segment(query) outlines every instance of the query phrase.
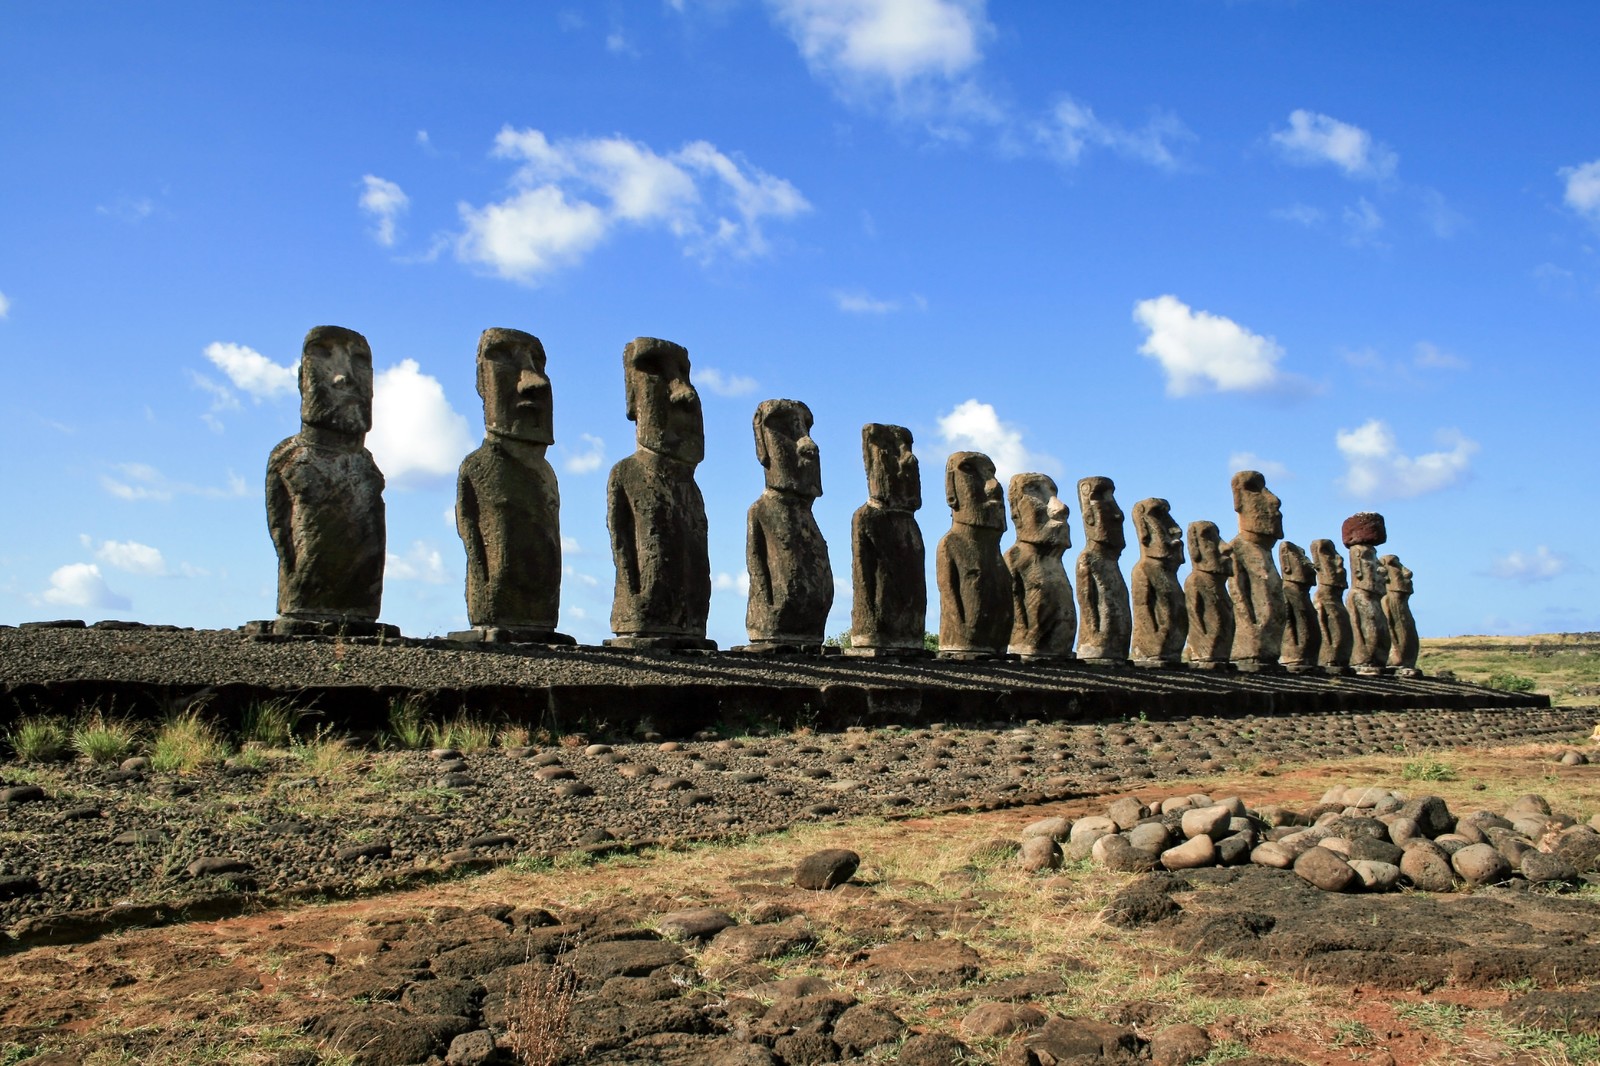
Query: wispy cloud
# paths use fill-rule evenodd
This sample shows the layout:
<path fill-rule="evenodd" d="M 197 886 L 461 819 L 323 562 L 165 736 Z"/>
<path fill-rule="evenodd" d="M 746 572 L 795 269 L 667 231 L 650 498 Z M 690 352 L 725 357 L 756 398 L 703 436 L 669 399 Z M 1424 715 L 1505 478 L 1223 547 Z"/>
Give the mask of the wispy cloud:
<path fill-rule="evenodd" d="M 1579 215 L 1596 224 L 1600 224 L 1600 158 L 1580 165 L 1562 168 L 1557 173 L 1564 181 L 1564 202 Z"/>
<path fill-rule="evenodd" d="M 1332 165 L 1352 179 L 1379 180 L 1393 177 L 1398 165 L 1398 155 L 1387 146 L 1377 141 L 1365 129 L 1313 111 L 1298 109 L 1290 113 L 1288 126 L 1271 133 L 1271 142 L 1286 161 L 1300 166 Z"/>
<path fill-rule="evenodd" d="M 1364 197 L 1360 197 L 1355 205 L 1345 207 L 1342 214 L 1344 237 L 1345 242 L 1354 247 L 1384 247 L 1380 237 L 1385 225 L 1384 219 L 1373 204 Z"/>
<path fill-rule="evenodd" d="M 424 540 L 415 540 L 404 555 L 387 552 L 384 573 L 386 579 L 419 582 L 429 584 L 442 584 L 447 579 L 440 550 Z"/>
<path fill-rule="evenodd" d="M 719 572 L 714 576 L 712 588 L 716 592 L 733 592 L 743 598 L 749 598 L 750 580 L 748 572 L 740 571 L 739 573 Z"/>
<path fill-rule="evenodd" d="M 360 209 L 375 220 L 372 235 L 379 245 L 392 248 L 398 237 L 398 219 L 409 210 L 410 199 L 397 183 L 371 174 L 365 174 L 362 179 L 362 192 L 359 199 Z M 421 131 L 421 142 L 426 147 L 426 132 Z"/>
<path fill-rule="evenodd" d="M 9 298 L 2 292 L 0 292 L 0 320 L 8 319 L 11 306 Z"/>
<path fill-rule="evenodd" d="M 1544 545 L 1539 545 L 1531 552 L 1513 550 L 1495 559 L 1491 565 L 1489 572 L 1493 577 L 1525 584 L 1534 584 L 1552 580 L 1582 569 L 1569 556 L 1553 551 Z"/>
<path fill-rule="evenodd" d="M 1089 106 L 1069 96 L 1058 101 L 1045 120 L 1036 127 L 1035 136 L 1048 155 L 1065 166 L 1076 166 L 1090 148 L 1104 148 L 1118 155 L 1164 169 L 1175 169 L 1180 165 L 1174 150 L 1175 143 L 1195 140 L 1194 134 L 1174 115 L 1159 112 L 1140 128 L 1132 129 L 1099 118 Z"/>
<path fill-rule="evenodd" d="M 174 481 L 152 466 L 140 463 L 123 463 L 112 466 L 117 476 L 102 475 L 101 486 L 114 497 L 129 501 L 169 502 L 179 496 L 192 496 L 211 499 L 220 499 L 242 497 L 248 492 L 245 480 L 230 470 L 227 475 L 227 483 L 225 487 L 195 485 L 191 483 Z"/>
<path fill-rule="evenodd" d="M 1263 457 L 1251 451 L 1231 452 L 1227 462 L 1229 473 L 1244 470 L 1255 470 L 1272 479 L 1285 479 L 1292 478 L 1293 474 L 1287 466 L 1281 462 Z"/>
<path fill-rule="evenodd" d="M 1257 334 L 1231 319 L 1205 311 L 1196 311 L 1171 294 L 1141 301 L 1134 307 L 1134 319 L 1148 334 L 1139 352 L 1157 361 L 1166 375 L 1166 393 L 1180 398 L 1209 391 L 1264 392 L 1304 387 L 1304 383 L 1278 369 L 1285 350 L 1272 338 Z"/>
<path fill-rule="evenodd" d="M 570 473 L 581 475 L 596 472 L 603 465 L 605 457 L 605 445 L 602 438 L 588 433 L 579 433 L 579 439 L 585 445 L 582 450 L 570 451 L 563 446 L 557 445 L 558 450 L 564 454 L 562 462 L 563 469 Z"/>
<path fill-rule="evenodd" d="M 1062 469 L 1059 461 L 1049 455 L 1032 451 L 1026 446 L 1022 428 L 1001 419 L 993 405 L 969 398 L 938 419 L 940 435 L 947 446 L 953 450 L 973 450 L 983 452 L 994 462 L 999 479 L 1004 482 L 1016 473 L 1035 471 L 1056 474 Z"/>
<path fill-rule="evenodd" d="M 716 368 L 708 367 L 700 367 L 692 373 L 697 385 L 721 397 L 734 398 L 748 395 L 756 391 L 758 384 L 756 380 L 747 376 L 735 374 L 725 374 Z"/>
<path fill-rule="evenodd" d="M 155 203 L 150 197 L 121 194 L 107 203 L 96 206 L 96 213 L 132 225 L 140 223 L 152 215 L 156 209 Z"/>
<path fill-rule="evenodd" d="M 1409 498 L 1436 492 L 1457 484 L 1469 475 L 1471 458 L 1478 450 L 1478 445 L 1455 430 L 1441 430 L 1436 435 L 1443 449 L 1413 457 L 1402 453 L 1392 429 L 1381 420 L 1372 419 L 1353 430 L 1338 430 L 1335 439 L 1336 446 L 1347 463 L 1347 471 L 1341 480 L 1347 491 L 1358 498 Z"/>
<path fill-rule="evenodd" d="M 909 309 L 925 311 L 928 305 L 926 298 L 914 293 L 904 298 L 882 298 L 862 290 L 836 290 L 831 294 L 836 306 L 841 311 L 849 314 L 886 315 Z"/>
<path fill-rule="evenodd" d="M 1287 207 L 1275 209 L 1270 212 L 1271 217 L 1283 221 L 1288 221 L 1309 228 L 1319 225 L 1323 220 L 1325 216 L 1322 210 L 1313 206 L 1301 203 L 1295 203 Z"/>

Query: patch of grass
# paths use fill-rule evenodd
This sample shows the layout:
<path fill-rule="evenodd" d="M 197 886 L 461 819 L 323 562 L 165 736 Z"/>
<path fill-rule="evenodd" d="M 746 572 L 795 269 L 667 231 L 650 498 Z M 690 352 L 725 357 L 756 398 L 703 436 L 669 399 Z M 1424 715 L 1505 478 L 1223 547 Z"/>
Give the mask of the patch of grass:
<path fill-rule="evenodd" d="M 160 772 L 190 772 L 222 762 L 229 754 L 229 745 L 214 725 L 202 718 L 198 710 L 193 708 L 166 719 L 151 744 L 151 764 L 153 769 Z"/>
<path fill-rule="evenodd" d="M 290 699 L 281 697 L 253 703 L 246 709 L 242 718 L 240 734 L 242 742 L 254 742 L 274 748 L 288 747 L 304 719 L 316 713 L 296 706 Z"/>
<path fill-rule="evenodd" d="M 1402 1003 L 1396 1005 L 1395 1010 L 1398 1016 L 1452 1043 L 1458 1042 L 1462 1037 L 1468 1012 L 1457 1004 L 1425 1001 L 1417 1003 Z"/>
<path fill-rule="evenodd" d="M 1494 673 L 1488 678 L 1486 683 L 1488 687 L 1504 691 L 1516 693 L 1534 692 L 1538 684 L 1533 678 L 1505 671 Z"/>
<path fill-rule="evenodd" d="M 496 731 L 493 725 L 485 721 L 473 718 L 464 712 L 459 712 L 448 720 L 427 722 L 424 726 L 424 733 L 427 739 L 426 746 L 434 748 L 450 748 L 466 754 L 485 752 L 493 746 Z"/>
<path fill-rule="evenodd" d="M 322 725 L 308 738 L 291 737 L 289 751 L 308 771 L 320 777 L 338 777 L 348 775 L 362 760 L 362 753 L 350 747 L 348 737 L 334 734 L 330 725 Z"/>
<path fill-rule="evenodd" d="M 63 758 L 68 746 L 69 734 L 65 722 L 58 717 L 43 715 L 29 715 L 21 718 L 5 732 L 5 739 L 18 760 L 26 762 L 52 762 Z"/>
<path fill-rule="evenodd" d="M 530 746 L 532 739 L 532 732 L 525 726 L 508 726 L 499 730 L 496 739 L 497 745 L 503 748 L 521 748 Z"/>
<path fill-rule="evenodd" d="M 1332 1045 L 1336 1047 L 1354 1046 L 1359 1047 L 1369 1046 L 1376 1042 L 1376 1035 L 1370 1027 L 1361 1021 L 1353 1019 L 1343 1019 L 1335 1022 L 1332 1029 Z"/>
<path fill-rule="evenodd" d="M 72 749 L 78 754 L 96 764 L 119 763 L 132 754 L 138 741 L 139 731 L 137 724 L 127 719 L 109 716 L 96 708 L 73 726 L 70 739 Z"/>
<path fill-rule="evenodd" d="M 577 989 L 576 977 L 569 968 L 556 966 L 542 972 L 534 971 L 527 973 L 509 1006 L 506 1041 L 516 1061 L 524 1066 L 553 1066 L 562 1060 L 567 1050 L 567 1036 Z"/>
<path fill-rule="evenodd" d="M 1457 777 L 1454 768 L 1445 763 L 1431 760 L 1416 760 L 1407 762 L 1402 767 L 1402 777 L 1409 781 L 1451 781 Z"/>
<path fill-rule="evenodd" d="M 1252 1054 L 1250 1048 L 1242 1042 L 1235 1040 L 1224 1040 L 1214 1044 L 1211 1050 L 1205 1058 L 1200 1061 L 1200 1066 L 1211 1066 L 1248 1057 Z"/>
<path fill-rule="evenodd" d="M 426 708 L 421 701 L 411 698 L 394 698 L 390 703 L 388 715 L 388 736 L 395 746 L 405 750 L 420 750 L 428 744 L 428 734 L 426 726 L 427 715 Z"/>

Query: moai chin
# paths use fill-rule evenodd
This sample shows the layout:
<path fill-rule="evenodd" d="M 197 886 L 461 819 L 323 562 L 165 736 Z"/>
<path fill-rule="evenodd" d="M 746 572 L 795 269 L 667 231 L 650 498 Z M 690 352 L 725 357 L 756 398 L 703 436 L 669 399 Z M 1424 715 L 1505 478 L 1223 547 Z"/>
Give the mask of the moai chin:
<path fill-rule="evenodd" d="M 554 440 L 552 387 L 546 372 L 546 354 L 539 339 L 518 329 L 490 328 L 481 333 L 476 355 L 476 386 L 483 403 L 485 434 L 483 443 L 463 460 L 458 477 L 456 524 L 466 555 L 466 600 L 471 630 L 449 633 L 451 640 L 572 644 L 572 638 L 556 632 L 562 571 L 559 523 L 560 499 L 556 474 L 545 455 Z"/>
<path fill-rule="evenodd" d="M 1088 665 L 1126 665 L 1131 641 L 1132 622 L 1129 591 L 1117 560 L 1125 547 L 1124 516 L 1114 497 L 1115 483 L 1108 477 L 1088 477 L 1077 482 L 1085 543 L 1076 564 L 1079 625 L 1078 656 Z"/>
<path fill-rule="evenodd" d="M 700 399 L 691 382 L 689 354 L 684 347 L 665 340 L 640 337 L 625 346 L 623 360 L 626 388 L 626 417 L 636 423 L 636 452 L 614 465 L 607 485 L 607 519 L 617 577 L 610 625 L 617 636 L 604 644 L 615 647 L 683 650 L 715 650 L 715 643 L 704 638 L 711 591 L 706 512 L 693 472 L 703 458 L 705 445 Z"/>
<path fill-rule="evenodd" d="M 852 630 L 847 655 L 882 657 L 923 657 L 927 599 L 924 542 L 914 513 L 921 507 L 921 480 L 910 429 L 876 423 L 863 425 L 862 438 L 869 499 L 852 517 Z"/>
<path fill-rule="evenodd" d="M 939 657 L 959 659 L 990 659 L 1004 656 L 1014 624 L 1010 574 L 998 544 L 1007 527 L 1005 499 L 992 460 L 981 452 L 961 451 L 948 457 L 945 473 L 946 498 L 952 514 L 952 526 L 936 547 L 936 575 L 940 596 Z"/>
<path fill-rule="evenodd" d="M 1419 648 L 1419 636 L 1409 603 L 1413 590 L 1413 572 L 1394 555 L 1388 554 L 1380 557 L 1378 561 L 1384 569 L 1387 587 L 1383 602 L 1391 640 L 1388 664 L 1400 677 L 1421 677 L 1422 673 L 1417 667 Z"/>
<path fill-rule="evenodd" d="M 1357 544 L 1350 548 L 1351 585 L 1346 605 L 1351 620 L 1353 637 L 1351 664 L 1357 674 L 1369 676 L 1382 674 L 1389 658 L 1391 640 L 1383 600 L 1386 589 L 1386 574 L 1373 545 Z"/>
<path fill-rule="evenodd" d="M 1197 521 L 1188 524 L 1187 539 L 1192 568 L 1184 587 L 1189 627 L 1187 641 L 1190 668 L 1209 670 L 1227 670 L 1232 668 L 1231 658 L 1235 626 L 1235 611 L 1227 586 L 1233 571 L 1230 545 L 1222 540 L 1217 525 L 1209 521 Z"/>
<path fill-rule="evenodd" d="M 1183 530 L 1172 520 L 1168 500 L 1148 497 L 1133 506 L 1132 521 L 1141 552 L 1132 572 L 1132 662 L 1139 667 L 1175 668 L 1181 666 L 1182 654 L 1188 636 L 1189 622 L 1184 590 L 1175 574 L 1184 560 Z"/>
<path fill-rule="evenodd" d="M 269 530 L 278 556 L 278 619 L 272 623 L 252 623 L 248 629 L 287 635 L 399 636 L 396 627 L 379 625 L 386 543 L 383 476 L 363 442 L 372 418 L 373 375 L 371 350 L 363 335 L 340 326 L 317 326 L 305 338 L 299 370 L 302 429 L 273 448 L 267 465 L 266 498 Z"/>
<path fill-rule="evenodd" d="M 1231 592 L 1235 610 L 1235 632 L 1232 659 L 1237 669 L 1244 671 L 1267 671 L 1279 669 L 1285 614 L 1282 583 L 1271 549 L 1283 536 L 1281 502 L 1266 486 L 1262 473 L 1248 470 L 1236 473 L 1232 479 L 1234 510 L 1239 514 L 1239 532 L 1232 542 L 1234 575 Z"/>
<path fill-rule="evenodd" d="M 787 399 L 771 399 L 758 404 L 753 420 L 756 455 L 765 472 L 765 490 L 747 512 L 747 566 L 750 582 L 746 621 L 751 651 L 802 650 L 820 652 L 834 595 L 833 577 L 826 542 L 812 513 L 813 503 L 822 493 L 819 452 L 810 434 L 814 416 L 805 403 Z"/>
<path fill-rule="evenodd" d="M 1311 557 L 1316 570 L 1317 583 L 1314 602 L 1320 639 L 1318 662 L 1323 672 L 1332 675 L 1349 674 L 1353 642 L 1353 633 L 1350 615 L 1344 603 L 1344 595 L 1348 585 L 1345 563 L 1334 542 L 1325 538 L 1311 541 L 1310 547 Z"/>
<path fill-rule="evenodd" d="M 1020 473 L 1009 479 L 1008 499 L 1016 540 L 1004 557 L 1011 576 L 1013 624 L 1007 650 L 1027 661 L 1067 660 L 1074 658 L 1072 649 L 1077 627 L 1073 590 L 1065 570 L 1063 556 L 1071 544 L 1067 506 L 1058 498 L 1056 481 L 1043 473 Z"/>
<path fill-rule="evenodd" d="M 1317 670 L 1321 643 L 1321 631 L 1310 591 L 1317 581 L 1317 571 L 1301 548 L 1292 542 L 1284 541 L 1279 545 L 1279 563 L 1281 568 L 1286 614 L 1280 663 L 1291 672 L 1302 673 Z"/>

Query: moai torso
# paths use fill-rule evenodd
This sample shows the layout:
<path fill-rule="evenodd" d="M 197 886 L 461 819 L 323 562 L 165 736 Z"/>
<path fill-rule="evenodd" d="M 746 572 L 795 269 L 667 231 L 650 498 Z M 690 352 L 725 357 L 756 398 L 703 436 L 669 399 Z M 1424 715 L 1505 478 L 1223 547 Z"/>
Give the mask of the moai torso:
<path fill-rule="evenodd" d="M 1078 489 L 1086 543 L 1076 563 L 1079 626 L 1078 637 L 1078 656 L 1085 661 L 1103 665 L 1121 664 L 1127 661 L 1130 646 L 1132 625 L 1129 591 L 1117 561 L 1125 547 L 1124 516 L 1114 498 L 1114 484 L 1109 478 L 1092 477 L 1079 480 Z"/>
<path fill-rule="evenodd" d="M 1353 634 L 1350 614 L 1343 600 L 1348 581 L 1344 562 L 1332 539 L 1313 540 L 1310 546 L 1317 577 L 1314 603 L 1320 639 L 1318 662 L 1326 673 L 1345 673 L 1349 671 L 1353 646 Z"/>
<path fill-rule="evenodd" d="M 1183 532 L 1170 517 L 1170 505 L 1165 499 L 1149 498 L 1134 504 L 1133 523 L 1140 545 L 1140 558 L 1133 568 L 1131 658 L 1136 666 L 1179 666 L 1188 635 L 1189 623 L 1184 591 L 1175 574 L 1183 561 Z"/>
<path fill-rule="evenodd" d="M 1394 555 L 1383 555 L 1379 561 L 1385 570 L 1387 587 L 1383 601 L 1391 642 L 1388 664 L 1403 676 L 1419 676 L 1417 661 L 1419 650 L 1419 636 L 1409 603 L 1413 590 L 1413 572 Z"/>
<path fill-rule="evenodd" d="M 1387 663 L 1391 647 L 1389 629 L 1383 603 L 1386 582 L 1383 568 L 1377 559 L 1376 549 L 1369 545 L 1355 545 L 1350 548 L 1351 571 L 1351 586 L 1346 606 L 1352 623 L 1353 641 L 1351 660 L 1352 665 L 1358 674 L 1380 674 Z"/>
<path fill-rule="evenodd" d="M 1292 671 L 1303 672 L 1317 667 L 1321 644 L 1320 629 L 1311 591 L 1317 579 L 1316 571 L 1302 549 L 1291 542 L 1283 541 L 1279 550 L 1286 614 L 1280 662 Z"/>
<path fill-rule="evenodd" d="M 1018 539 L 1004 555 L 1011 581 L 1013 621 L 1008 650 L 1028 660 L 1072 659 L 1077 623 L 1072 587 L 1064 568 L 1063 554 L 1071 545 L 1066 506 L 1058 499 L 1056 482 L 1044 474 L 1026 473 L 1013 476 L 1009 486 L 1009 504 Z"/>
<path fill-rule="evenodd" d="M 1004 498 L 991 459 L 979 452 L 956 452 L 948 458 L 946 469 L 946 496 L 952 512 L 952 526 L 936 548 L 936 576 L 940 594 L 939 654 L 946 657 L 989 658 L 1004 655 L 1014 623 L 1009 571 L 998 545 L 1006 527 Z"/>
<path fill-rule="evenodd" d="M 1266 487 L 1263 475 L 1255 471 L 1241 471 L 1233 476 L 1234 508 L 1239 515 L 1240 531 L 1232 543 L 1233 582 L 1231 591 L 1235 612 L 1235 630 L 1232 660 L 1242 670 L 1276 669 L 1280 658 L 1285 614 L 1282 581 L 1272 554 L 1272 546 L 1282 538 L 1281 503 Z"/>
<path fill-rule="evenodd" d="M 753 646 L 820 647 L 834 596 L 833 577 L 826 543 L 812 512 L 814 500 L 822 494 L 818 452 L 809 432 L 813 423 L 809 408 L 796 400 L 767 400 L 759 406 L 753 420 L 758 459 L 765 469 L 766 488 L 747 513 L 747 567 L 751 582 L 745 623 Z"/>
<path fill-rule="evenodd" d="M 1190 666 L 1202 669 L 1221 669 L 1229 666 L 1234 639 L 1235 611 L 1227 586 L 1232 575 L 1231 548 L 1221 541 L 1218 527 L 1208 520 L 1190 523 L 1187 533 L 1192 568 L 1184 587 L 1189 627 L 1187 639 Z"/>
<path fill-rule="evenodd" d="M 924 542 L 914 513 L 921 505 L 920 474 L 909 430 L 897 426 L 870 424 L 863 427 L 863 451 L 869 486 L 869 499 L 852 517 L 852 576 L 853 592 L 851 645 L 846 652 L 855 655 L 922 654 L 927 604 Z"/>

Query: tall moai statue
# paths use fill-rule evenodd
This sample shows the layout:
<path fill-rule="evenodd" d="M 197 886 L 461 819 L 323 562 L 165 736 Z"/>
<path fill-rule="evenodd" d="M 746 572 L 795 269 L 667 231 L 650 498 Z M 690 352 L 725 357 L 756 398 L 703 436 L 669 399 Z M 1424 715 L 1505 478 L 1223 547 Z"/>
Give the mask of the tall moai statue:
<path fill-rule="evenodd" d="M 1344 601 L 1348 581 L 1345 564 L 1333 540 L 1323 538 L 1312 541 L 1310 545 L 1311 557 L 1316 570 L 1317 583 L 1314 601 L 1320 640 L 1318 663 L 1324 673 L 1338 675 L 1349 674 L 1353 642 L 1352 622 Z"/>
<path fill-rule="evenodd" d="M 1132 628 L 1129 591 L 1117 560 L 1125 548 L 1124 515 L 1114 497 L 1115 483 L 1108 477 L 1088 477 L 1077 482 L 1085 542 L 1076 564 L 1079 625 L 1078 657 L 1090 665 L 1124 665 L 1128 659 Z"/>
<path fill-rule="evenodd" d="M 1230 544 L 1222 541 L 1217 525 L 1209 521 L 1194 521 L 1187 527 L 1187 539 L 1192 568 L 1184 586 L 1188 623 L 1187 645 L 1191 669 L 1226 670 L 1232 668 L 1231 658 L 1235 627 L 1235 611 L 1227 585 L 1233 574 Z"/>
<path fill-rule="evenodd" d="M 492 328 L 481 333 L 476 356 L 476 385 L 483 404 L 485 435 L 483 443 L 462 461 L 458 478 L 456 525 L 466 553 L 466 600 L 471 630 L 450 633 L 451 640 L 572 644 L 573 638 L 556 632 L 559 611 L 562 558 L 559 523 L 560 499 L 556 474 L 545 455 L 554 440 L 552 388 L 546 372 L 546 354 L 539 339 L 518 329 Z"/>
<path fill-rule="evenodd" d="M 279 443 L 270 454 L 265 482 L 268 526 L 278 557 L 278 618 L 269 628 L 280 635 L 398 636 L 397 628 L 379 624 L 386 548 L 384 477 L 363 443 L 372 421 L 373 372 L 371 350 L 363 335 L 340 326 L 317 326 L 306 335 L 300 364 L 301 426 L 299 433 Z M 252 630 L 266 630 L 269 623 L 251 623 Z"/>
<path fill-rule="evenodd" d="M 711 591 L 707 521 L 703 498 L 693 473 L 703 458 L 705 443 L 700 399 L 690 380 L 690 362 L 686 348 L 662 339 L 640 337 L 625 346 L 626 418 L 636 423 L 636 452 L 614 465 L 607 485 L 607 519 L 616 571 L 611 626 L 617 637 L 606 641 L 607 646 L 688 650 L 716 648 L 705 636 Z"/>
<path fill-rule="evenodd" d="M 1132 661 L 1135 666 L 1175 668 L 1180 666 L 1189 628 L 1189 621 L 1184 589 L 1175 575 L 1184 558 L 1183 531 L 1172 519 L 1168 500 L 1150 497 L 1134 504 L 1132 518 L 1141 556 L 1132 570 Z"/>
<path fill-rule="evenodd" d="M 936 547 L 936 578 L 940 596 L 939 653 L 940 658 L 987 659 L 1004 656 L 1014 622 L 1010 572 L 998 544 L 1007 527 L 1004 495 L 991 458 L 979 452 L 961 451 L 948 457 L 945 474 L 946 499 L 952 513 L 952 526 Z"/>
<path fill-rule="evenodd" d="M 1419 648 L 1419 635 L 1409 603 L 1413 590 L 1413 573 L 1394 554 L 1385 554 L 1378 559 L 1385 571 L 1387 588 L 1383 601 L 1391 642 L 1388 664 L 1399 677 L 1421 677 L 1421 672 L 1417 667 Z"/>
<path fill-rule="evenodd" d="M 1232 660 L 1239 671 L 1278 670 L 1286 611 L 1282 583 L 1271 549 L 1283 536 L 1281 502 L 1266 486 L 1264 475 L 1255 470 L 1238 471 L 1232 478 L 1233 505 L 1239 516 L 1239 532 L 1232 542 L 1234 575 L 1231 592 L 1235 610 L 1235 632 Z"/>
<path fill-rule="evenodd" d="M 823 494 L 818 447 L 810 435 L 814 417 L 806 404 L 795 400 L 773 399 L 759 403 L 753 418 L 756 455 L 765 472 L 765 489 L 747 512 L 747 567 L 750 583 L 746 620 L 751 650 L 797 650 L 820 651 L 834 595 L 833 577 L 826 542 L 812 513 L 813 503 Z"/>
<path fill-rule="evenodd" d="M 912 450 L 913 436 L 905 427 L 867 423 L 862 429 L 863 453 L 870 499 L 852 515 L 852 575 L 853 593 L 851 642 L 845 653 L 852 656 L 917 657 L 927 655 L 924 642 L 927 601 L 924 542 L 915 515 L 922 503 L 919 464 Z"/>
<path fill-rule="evenodd" d="M 1387 583 L 1385 571 L 1377 556 L 1376 548 L 1386 541 L 1386 524 L 1382 515 L 1372 512 L 1360 512 L 1346 519 L 1341 528 L 1341 539 L 1350 553 L 1350 588 L 1346 605 L 1352 628 L 1351 664 L 1356 673 L 1369 676 L 1381 674 L 1388 663 L 1391 641 L 1383 600 Z"/>
<path fill-rule="evenodd" d="M 1312 600 L 1312 589 L 1317 579 L 1317 571 L 1302 549 L 1292 542 L 1283 541 L 1279 548 L 1279 559 L 1282 575 L 1286 615 L 1280 663 L 1291 672 L 1302 673 L 1317 670 L 1321 644 L 1321 630 Z"/>
<path fill-rule="evenodd" d="M 1077 621 L 1072 588 L 1064 567 L 1064 551 L 1071 545 L 1067 506 L 1058 498 L 1056 481 L 1041 473 L 1014 474 L 1009 483 L 1009 507 L 1017 538 L 1004 557 L 1011 576 L 1013 624 L 1007 650 L 1027 661 L 1072 660 Z"/>

